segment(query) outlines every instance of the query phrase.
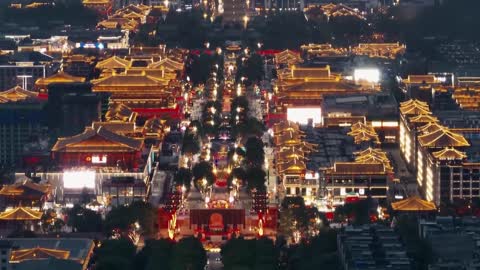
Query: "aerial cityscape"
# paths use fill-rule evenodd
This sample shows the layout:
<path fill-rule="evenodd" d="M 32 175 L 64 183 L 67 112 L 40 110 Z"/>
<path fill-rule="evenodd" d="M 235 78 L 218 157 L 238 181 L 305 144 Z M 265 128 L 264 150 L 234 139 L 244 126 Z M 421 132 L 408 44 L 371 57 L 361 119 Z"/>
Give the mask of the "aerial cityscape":
<path fill-rule="evenodd" d="M 0 270 L 406 270 L 480 270 L 480 18 L 480 0 L 0 0 Z"/>

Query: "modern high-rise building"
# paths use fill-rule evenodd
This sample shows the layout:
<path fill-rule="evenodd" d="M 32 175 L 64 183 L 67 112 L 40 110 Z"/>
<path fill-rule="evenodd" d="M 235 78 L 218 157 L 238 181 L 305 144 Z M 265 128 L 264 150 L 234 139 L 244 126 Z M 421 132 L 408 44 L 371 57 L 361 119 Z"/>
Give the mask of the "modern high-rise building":
<path fill-rule="evenodd" d="M 46 128 L 46 113 L 45 108 L 46 102 L 40 98 L 37 93 L 25 90 L 18 86 L 9 90 L 0 93 L 0 163 L 11 165 L 18 165 L 25 145 L 44 132 Z"/>

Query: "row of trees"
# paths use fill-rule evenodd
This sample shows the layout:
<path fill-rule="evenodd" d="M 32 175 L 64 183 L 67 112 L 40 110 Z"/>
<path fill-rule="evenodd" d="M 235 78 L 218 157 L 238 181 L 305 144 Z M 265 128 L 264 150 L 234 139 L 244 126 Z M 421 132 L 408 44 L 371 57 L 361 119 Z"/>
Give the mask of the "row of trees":
<path fill-rule="evenodd" d="M 157 229 L 157 209 L 148 203 L 138 201 L 126 206 L 122 206 L 114 207 L 106 216 L 104 221 L 100 214 L 92 210 L 76 205 L 67 212 L 67 225 L 73 228 L 74 232 L 105 232 L 106 235 L 111 235 L 113 231 L 117 231 L 126 236 L 135 224 L 139 225 L 142 235 L 147 238 L 155 237 Z M 47 213 L 46 219 L 51 218 L 51 215 Z"/>
<path fill-rule="evenodd" d="M 206 253 L 200 241 L 196 238 L 192 237 L 182 239 L 176 243 L 167 239 L 153 240 L 147 240 L 144 247 L 140 252 L 136 253 L 136 248 L 128 239 L 110 240 L 104 241 L 96 253 L 96 269 L 99 270 L 195 270 L 203 270 L 207 261 Z"/>

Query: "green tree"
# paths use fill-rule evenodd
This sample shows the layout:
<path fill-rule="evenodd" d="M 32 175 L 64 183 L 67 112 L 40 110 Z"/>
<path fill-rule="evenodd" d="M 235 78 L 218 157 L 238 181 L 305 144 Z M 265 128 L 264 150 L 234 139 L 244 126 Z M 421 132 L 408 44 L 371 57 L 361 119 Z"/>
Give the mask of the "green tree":
<path fill-rule="evenodd" d="M 170 263 L 172 251 L 175 243 L 167 239 L 151 240 L 146 241 L 144 246 L 141 251 L 137 253 L 134 260 L 134 264 L 136 267 L 136 269 L 143 270 L 170 270 Z"/>
<path fill-rule="evenodd" d="M 96 212 L 89 209 L 84 208 L 80 205 L 76 205 L 67 211 L 67 225 L 71 227 L 78 232 L 102 232 L 102 220 L 101 215 Z"/>
<path fill-rule="evenodd" d="M 265 181 L 266 183 L 266 175 L 265 171 L 261 168 L 257 167 L 252 167 L 247 170 L 246 175 L 247 186 L 250 191 L 255 189 L 256 191 L 261 192 L 265 192 L 266 190 Z"/>
<path fill-rule="evenodd" d="M 179 168 L 174 177 L 174 182 L 176 186 L 185 186 L 187 190 L 190 190 L 191 183 L 193 175 L 192 174 L 191 170 L 187 168 Z"/>
<path fill-rule="evenodd" d="M 265 155 L 263 145 L 263 143 L 261 139 L 254 137 L 249 137 L 245 145 L 246 151 L 246 159 L 247 165 L 254 167 L 261 167 L 263 164 L 265 159 Z"/>
<path fill-rule="evenodd" d="M 250 82 L 257 82 L 261 80 L 265 74 L 264 73 L 264 67 L 263 60 L 261 56 L 255 53 L 254 52 L 247 60 L 245 64 L 244 71 L 245 78 L 246 76 Z"/>
<path fill-rule="evenodd" d="M 207 260 L 207 256 L 202 244 L 197 238 L 193 237 L 186 237 L 188 238 L 183 238 L 174 246 L 172 254 L 171 264 L 171 268 L 177 270 L 203 270 L 206 264 Z"/>
<path fill-rule="evenodd" d="M 131 241 L 122 238 L 117 240 L 107 240 L 103 241 L 101 247 L 97 251 L 97 257 L 99 258 L 95 269 L 108 270 L 128 270 L 132 268 L 132 263 L 136 252 L 136 248 Z"/>

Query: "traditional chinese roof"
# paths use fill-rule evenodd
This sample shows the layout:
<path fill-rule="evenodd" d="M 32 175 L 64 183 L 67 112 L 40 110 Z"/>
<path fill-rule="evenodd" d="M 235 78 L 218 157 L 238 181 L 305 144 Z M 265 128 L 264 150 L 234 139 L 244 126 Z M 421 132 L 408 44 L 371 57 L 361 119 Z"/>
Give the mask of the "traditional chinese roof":
<path fill-rule="evenodd" d="M 437 122 L 439 121 L 438 118 L 429 114 L 419 114 L 421 115 L 417 115 L 409 118 L 410 122 L 415 123 L 426 123 Z"/>
<path fill-rule="evenodd" d="M 286 173 L 284 172 L 291 173 L 300 173 L 305 171 L 306 170 L 306 166 L 304 162 L 302 160 L 298 159 L 292 159 L 290 160 L 280 164 L 278 164 L 279 170 L 277 170 L 281 173 Z"/>
<path fill-rule="evenodd" d="M 163 120 L 156 117 L 152 118 L 151 118 L 146 121 L 143 128 L 143 132 L 147 134 L 159 134 L 163 132 L 164 125 L 166 121 L 167 120 Z"/>
<path fill-rule="evenodd" d="M 424 105 L 423 103 L 417 102 L 413 102 L 406 105 L 401 105 L 400 108 L 400 112 L 404 115 L 416 115 L 427 114 L 431 114 L 430 109 L 429 111 L 428 105 Z"/>
<path fill-rule="evenodd" d="M 418 128 L 418 131 L 424 134 L 426 134 L 434 132 L 439 130 L 442 129 L 446 128 L 446 127 L 442 125 L 437 122 L 430 122 L 425 125 Z"/>
<path fill-rule="evenodd" d="M 436 79 L 435 75 L 409 75 L 406 80 L 403 80 L 404 83 L 409 84 L 435 84 L 440 82 Z"/>
<path fill-rule="evenodd" d="M 19 86 L 16 86 L 8 90 L 1 92 L 0 93 L 0 103 L 14 102 L 23 101 L 29 99 L 35 99 L 38 97 L 38 93 L 30 91 L 24 89 Z"/>
<path fill-rule="evenodd" d="M 93 5 L 104 4 L 106 5 L 111 4 L 111 0 L 82 0 L 83 4 L 86 5 Z"/>
<path fill-rule="evenodd" d="M 10 263 L 18 263 L 27 260 L 35 260 L 52 258 L 61 259 L 68 259 L 70 255 L 70 251 L 64 250 L 50 249 L 39 247 L 28 249 L 12 250 L 10 257 Z"/>
<path fill-rule="evenodd" d="M 420 199 L 419 197 L 414 196 L 397 202 L 393 202 L 391 205 L 393 210 L 398 211 L 435 211 L 436 207 L 434 203 Z"/>
<path fill-rule="evenodd" d="M 385 58 L 393 59 L 400 55 L 404 53 L 406 49 L 406 47 L 397 42 L 398 43 L 360 43 L 357 47 L 352 48 L 352 52 L 357 55 L 366 55 L 370 57 Z"/>
<path fill-rule="evenodd" d="M 436 131 L 426 134 L 418 136 L 418 140 L 421 146 L 428 147 L 440 148 L 449 147 L 464 147 L 470 145 L 466 139 L 460 134 L 453 132 L 446 128 L 443 128 Z"/>
<path fill-rule="evenodd" d="M 296 159 L 305 159 L 305 152 L 301 149 L 297 147 L 288 147 L 290 148 L 285 148 L 280 150 L 278 153 L 278 160 L 287 161 L 287 160 Z"/>
<path fill-rule="evenodd" d="M 38 87 L 42 87 L 44 88 L 51 84 L 56 83 L 78 83 L 85 82 L 85 78 L 70 75 L 62 71 L 59 72 L 47 78 L 39 78 L 34 84 Z"/>
<path fill-rule="evenodd" d="M 372 126 L 365 124 L 361 122 L 357 122 L 351 126 L 351 131 L 347 133 L 349 135 L 353 137 L 356 144 L 358 144 L 364 142 L 372 141 L 377 144 L 380 143 L 379 137 L 378 136 L 376 132 Z"/>
<path fill-rule="evenodd" d="M 95 129 L 87 127 L 83 133 L 71 137 L 59 138 L 53 147 L 51 152 L 123 152 L 140 151 L 143 146 L 143 140 L 139 140 L 117 134 L 101 126 L 99 128 Z"/>
<path fill-rule="evenodd" d="M 298 53 L 292 51 L 287 49 L 288 50 L 285 50 L 274 55 L 276 64 L 295 64 L 303 62 L 303 61 Z"/>
<path fill-rule="evenodd" d="M 387 173 L 387 171 L 384 164 L 380 162 L 367 163 L 351 162 L 335 162 L 332 170 L 330 170 L 330 173 L 339 174 L 352 174 L 356 175 L 365 174 L 383 174 Z"/>
<path fill-rule="evenodd" d="M 371 141 L 376 144 L 380 144 L 380 142 L 379 138 L 377 134 L 372 134 L 366 131 L 362 131 L 354 134 L 350 134 L 348 135 L 352 135 L 356 144 L 359 144 L 363 142 L 369 142 Z"/>
<path fill-rule="evenodd" d="M 400 103 L 400 107 L 406 107 L 414 104 L 420 106 L 428 108 L 428 103 L 424 102 L 417 99 L 409 99 L 408 101 L 402 102 Z"/>
<path fill-rule="evenodd" d="M 105 115 L 105 117 L 106 121 L 110 122 L 114 121 L 129 122 L 135 122 L 138 115 L 137 113 L 132 111 L 129 107 L 121 103 L 114 103 L 109 106 L 108 110 Z"/>
<path fill-rule="evenodd" d="M 302 135 L 299 134 L 294 132 L 286 132 L 276 136 L 275 135 L 274 140 L 276 145 L 283 146 L 291 146 L 298 145 L 302 140 Z"/>
<path fill-rule="evenodd" d="M 283 121 L 273 125 L 273 130 L 276 135 L 285 131 L 299 131 L 299 125 L 293 122 L 289 121 Z"/>
<path fill-rule="evenodd" d="M 291 77 L 294 78 L 302 78 L 323 79 L 328 79 L 332 78 L 330 70 L 330 66 L 320 67 L 298 67 L 294 65 L 290 67 L 291 73 Z"/>
<path fill-rule="evenodd" d="M 367 155 L 374 155 L 382 157 L 387 158 L 387 156 L 385 152 L 381 149 L 379 148 L 375 148 L 369 147 L 364 150 L 356 152 L 354 152 L 354 153 L 357 157 Z"/>
<path fill-rule="evenodd" d="M 439 151 L 435 152 L 432 153 L 433 157 L 439 160 L 462 160 L 466 158 L 468 158 L 467 157 L 466 153 L 458 150 L 452 147 L 445 147 L 445 148 Z"/>
<path fill-rule="evenodd" d="M 47 193 L 50 192 L 50 188 L 52 188 L 48 185 L 38 184 L 33 182 L 29 180 L 25 180 L 25 181 L 12 184 L 13 185 L 4 185 L 0 191 L 0 196 L 24 196 L 35 195 L 42 196 Z"/>
<path fill-rule="evenodd" d="M 465 88 L 456 88 L 452 96 L 456 101 L 456 102 L 462 109 L 467 110 L 472 110 L 476 111 L 480 110 L 480 88 L 476 87 L 477 88 L 472 88 L 469 87 Z"/>
<path fill-rule="evenodd" d="M 99 69 L 123 69 L 127 68 L 130 64 L 130 61 L 124 59 L 117 56 L 113 56 L 97 63 L 96 68 Z"/>
<path fill-rule="evenodd" d="M 143 73 L 139 75 L 123 74 L 115 74 L 94 80 L 90 81 L 93 85 L 92 92 L 97 92 L 146 92 L 151 94 L 161 92 L 165 92 L 164 88 L 169 84 L 169 80 L 164 79 L 160 79 L 156 77 L 150 76 Z"/>
<path fill-rule="evenodd" d="M 13 209 L 0 213 L 0 220 L 11 221 L 17 221 L 36 220 L 40 220 L 43 214 L 44 213 L 28 208 L 22 207 L 18 207 Z"/>
<path fill-rule="evenodd" d="M 301 48 L 302 50 L 307 52 L 307 54 L 318 57 L 343 56 L 347 56 L 348 52 L 346 48 L 335 48 L 330 44 L 309 44 L 307 45 L 302 45 Z"/>
<path fill-rule="evenodd" d="M 167 57 L 157 62 L 155 62 L 151 64 L 147 67 L 151 68 L 149 69 L 165 68 L 166 71 L 171 72 L 178 71 L 182 71 L 184 68 L 184 64 L 180 62 L 178 62 Z"/>

